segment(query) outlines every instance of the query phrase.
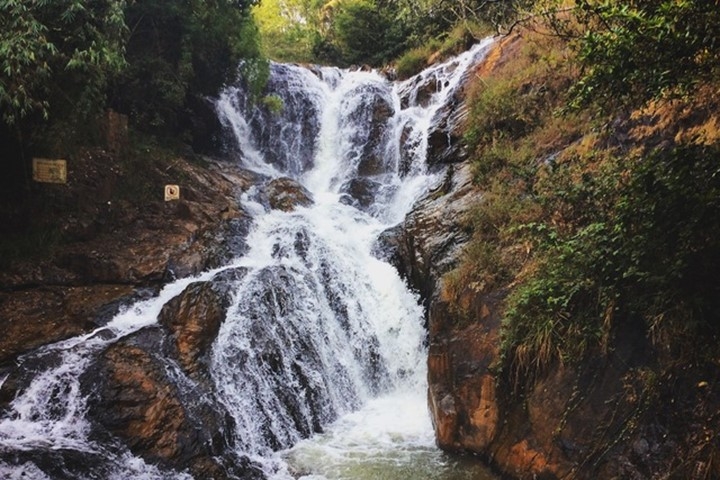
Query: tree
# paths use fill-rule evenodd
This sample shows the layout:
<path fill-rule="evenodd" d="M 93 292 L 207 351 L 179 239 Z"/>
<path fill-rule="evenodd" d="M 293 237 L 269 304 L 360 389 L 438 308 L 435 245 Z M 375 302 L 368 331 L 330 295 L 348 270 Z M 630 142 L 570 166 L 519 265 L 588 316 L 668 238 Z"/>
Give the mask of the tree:
<path fill-rule="evenodd" d="M 76 115 L 85 115 L 102 105 L 102 98 L 108 78 L 117 73 L 123 66 L 124 6 L 125 0 L 0 0 L 0 108 L 3 122 L 12 125 L 32 114 L 39 114 L 46 119 L 55 111 L 72 112 Z"/>
<path fill-rule="evenodd" d="M 253 15 L 262 34 L 263 53 L 270 58 L 280 61 L 295 61 L 308 62 L 316 60 L 313 54 L 314 46 L 323 33 L 322 14 L 325 3 L 321 0 L 264 0 L 253 9 Z"/>
<path fill-rule="evenodd" d="M 394 11 L 389 4 L 385 4 L 371 0 L 350 0 L 339 4 L 332 19 L 332 28 L 334 37 L 342 53 L 342 57 L 346 63 L 368 63 L 376 65 L 388 60 L 403 50 L 405 46 L 406 31 L 402 23 L 394 20 Z"/>
<path fill-rule="evenodd" d="M 577 0 L 577 16 L 585 30 L 579 42 L 579 57 L 585 68 L 583 77 L 575 88 L 576 104 L 582 104 L 592 100 L 610 106 L 620 102 L 640 103 L 660 94 L 688 87 L 695 81 L 711 78 L 715 75 L 720 64 L 720 3 L 716 0 L 635 0 L 620 2 L 616 0 Z"/>
<path fill-rule="evenodd" d="M 129 114 L 133 123 L 155 133 L 177 134 L 194 103 L 199 97 L 214 95 L 220 87 L 235 78 L 241 57 L 251 62 L 260 58 L 258 35 L 247 10 L 255 0 L 236 1 L 220 0 L 207 1 L 193 0 L 180 2 L 165 0 L 137 0 L 126 9 L 127 24 L 130 30 L 126 54 L 128 68 L 116 79 L 111 101 L 116 109 Z"/>

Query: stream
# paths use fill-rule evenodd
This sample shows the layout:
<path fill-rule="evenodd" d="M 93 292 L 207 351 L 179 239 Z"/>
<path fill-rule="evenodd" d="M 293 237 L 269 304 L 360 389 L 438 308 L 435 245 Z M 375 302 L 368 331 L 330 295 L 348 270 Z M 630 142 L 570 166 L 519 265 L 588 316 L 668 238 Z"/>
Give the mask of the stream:
<path fill-rule="evenodd" d="M 227 87 L 216 101 L 217 112 L 228 133 L 228 158 L 257 173 L 258 183 L 243 194 L 238 202 L 254 219 L 243 250 L 226 266 L 168 284 L 158 295 L 129 306 L 96 332 L 40 348 L 20 358 L 28 379 L 5 411 L 0 412 L 0 479 L 191 479 L 190 471 L 155 464 L 135 455 L 121 440 L 99 433 L 89 394 L 93 365 L 108 348 L 148 331 L 159 332 L 158 317 L 166 304 L 195 282 L 224 282 L 230 291 L 225 317 L 207 356 L 207 384 L 210 391 L 187 402 L 186 414 L 207 409 L 227 418 L 227 446 L 214 454 L 226 465 L 242 457 L 267 479 L 386 479 L 491 480 L 495 478 L 478 460 L 448 456 L 436 448 L 427 403 L 426 357 L 424 313 L 418 297 L 383 258 L 378 239 L 383 232 L 401 223 L 414 204 L 442 180 L 444 169 L 427 167 L 428 135 L 453 109 L 454 94 L 493 42 L 488 38 L 463 54 L 402 82 L 391 82 L 379 73 L 272 63 L 268 94 L 282 100 L 278 112 L 246 95 L 241 85 Z M 290 209 L 272 208 L 267 189 L 280 178 L 308 199 Z M 180 392 L 196 392 L 201 384 L 178 364 L 153 353 Z"/>

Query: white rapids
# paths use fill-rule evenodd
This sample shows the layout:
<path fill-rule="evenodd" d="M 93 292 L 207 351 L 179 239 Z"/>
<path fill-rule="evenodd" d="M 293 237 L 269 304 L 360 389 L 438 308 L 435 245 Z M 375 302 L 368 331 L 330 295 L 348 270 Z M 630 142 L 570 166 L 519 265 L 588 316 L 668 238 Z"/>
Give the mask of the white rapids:
<path fill-rule="evenodd" d="M 474 65 L 484 57 L 492 40 L 488 38 L 467 52 L 401 83 L 391 83 L 378 73 L 273 64 L 268 92 L 283 99 L 283 111 L 273 113 L 246 97 L 241 87 L 228 87 L 215 102 L 219 118 L 231 134 L 230 149 L 235 159 L 264 178 L 239 199 L 246 211 L 253 213 L 253 225 L 246 241 L 248 250 L 225 267 L 167 285 L 158 296 L 135 304 L 116 316 L 107 326 L 87 335 L 51 345 L 29 354 L 47 363 L 0 417 L 0 477 L 14 479 L 51 479 L 32 458 L 19 453 L 44 450 L 65 451 L 106 458 L 102 475 L 68 474 L 65 478 L 191 479 L 189 473 L 159 470 L 117 444 L 108 446 L 91 439 L 87 404 L 80 387 L 82 375 L 101 350 L 129 334 L 155 324 L 162 307 L 194 281 L 212 279 L 218 272 L 241 268 L 244 274 L 233 280 L 232 301 L 212 348 L 209 368 L 214 397 L 232 417 L 235 453 L 252 459 L 269 479 L 436 479 L 493 478 L 477 464 L 460 467 L 437 449 L 426 403 L 426 353 L 422 306 L 393 267 L 377 257 L 379 234 L 403 221 L 415 202 L 440 181 L 443 171 L 427 168 L 428 135 Z M 263 192 L 267 183 L 286 176 L 305 188 L 314 202 L 288 212 L 270 209 Z"/>

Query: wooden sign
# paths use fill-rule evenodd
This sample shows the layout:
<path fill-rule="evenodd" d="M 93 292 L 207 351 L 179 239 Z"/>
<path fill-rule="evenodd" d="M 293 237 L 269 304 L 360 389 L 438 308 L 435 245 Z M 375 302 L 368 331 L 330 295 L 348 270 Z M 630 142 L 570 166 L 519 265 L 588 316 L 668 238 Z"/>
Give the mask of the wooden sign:
<path fill-rule="evenodd" d="M 66 160 L 58 159 L 53 159 L 33 158 L 32 164 L 33 168 L 33 177 L 34 181 L 42 183 L 50 183 L 65 184 L 67 181 L 67 164 Z"/>
<path fill-rule="evenodd" d="M 180 189 L 178 185 L 165 185 L 164 191 L 165 197 L 165 201 L 180 200 Z"/>

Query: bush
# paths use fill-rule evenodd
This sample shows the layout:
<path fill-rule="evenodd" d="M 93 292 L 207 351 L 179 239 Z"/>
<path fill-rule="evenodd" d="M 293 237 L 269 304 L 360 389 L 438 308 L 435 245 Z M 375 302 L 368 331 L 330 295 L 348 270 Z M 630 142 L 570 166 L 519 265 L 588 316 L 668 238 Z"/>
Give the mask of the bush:
<path fill-rule="evenodd" d="M 123 67 L 123 39 L 126 29 L 123 8 L 124 2 L 119 0 L 49 2 L 40 0 L 8 1 L 0 2 L 0 108 L 4 123 L 11 125 L 32 114 L 38 114 L 43 118 L 73 116 L 83 118 L 103 109 L 106 81 Z"/>
<path fill-rule="evenodd" d="M 621 103 L 636 105 L 658 95 L 688 88 L 695 82 L 713 77 L 717 72 L 720 61 L 720 11 L 716 2 L 704 0 L 634 0 L 629 2 L 613 0 L 578 0 L 578 18 L 586 29 L 579 43 L 579 59 L 585 66 L 585 74 L 574 88 L 575 106 L 594 101 L 608 109 Z"/>
<path fill-rule="evenodd" d="M 406 52 L 396 60 L 395 68 L 398 76 L 401 79 L 406 79 L 420 72 L 426 68 L 431 57 L 434 52 L 432 45 L 428 45 L 414 48 Z"/>
<path fill-rule="evenodd" d="M 720 266 L 720 168 L 717 162 L 720 146 L 681 145 L 670 150 L 656 150 L 645 158 L 616 160 L 609 169 L 583 176 L 573 182 L 560 179 L 553 190 L 546 193 L 550 204 L 557 208 L 566 203 L 577 209 L 585 204 L 584 215 L 575 217 L 573 225 L 565 231 L 544 223 L 532 223 L 518 227 L 518 232 L 534 243 L 540 268 L 510 295 L 506 312 L 503 349 L 508 356 L 506 361 L 516 375 L 535 375 L 553 361 L 580 357 L 590 349 L 606 346 L 615 317 L 644 323 L 649 331 L 681 329 L 694 332 L 691 336 L 697 344 L 703 338 L 712 339 L 720 330 L 717 314 L 720 304 L 720 291 L 713 279 Z"/>
<path fill-rule="evenodd" d="M 404 48 L 405 31 L 402 23 L 398 22 L 393 18 L 391 9 L 381 8 L 376 4 L 375 0 L 352 0 L 341 3 L 333 18 L 333 28 L 334 36 L 343 54 L 344 60 L 347 64 L 368 63 L 372 65 L 379 65 L 392 58 Z"/>

